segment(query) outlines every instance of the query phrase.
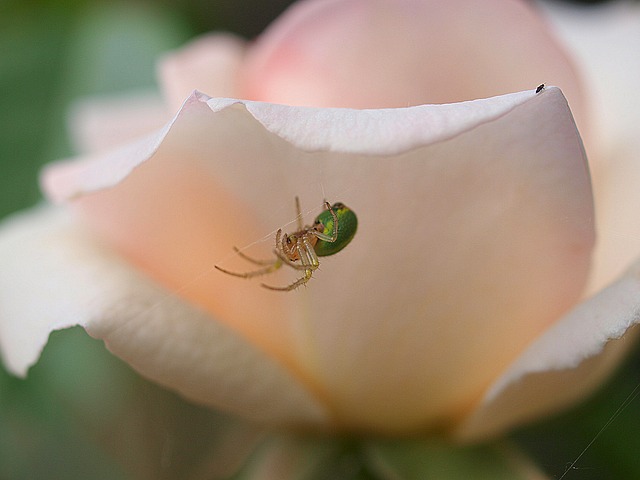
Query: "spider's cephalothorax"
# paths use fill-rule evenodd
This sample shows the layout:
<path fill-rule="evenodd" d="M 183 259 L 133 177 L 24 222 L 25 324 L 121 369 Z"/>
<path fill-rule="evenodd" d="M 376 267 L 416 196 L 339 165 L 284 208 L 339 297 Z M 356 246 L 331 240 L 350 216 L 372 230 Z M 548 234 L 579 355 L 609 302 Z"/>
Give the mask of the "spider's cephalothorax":
<path fill-rule="evenodd" d="M 228 274 L 244 278 L 249 278 L 270 273 L 275 271 L 285 264 L 296 270 L 304 271 L 303 276 L 284 288 L 261 284 L 266 288 L 279 291 L 290 291 L 308 282 L 319 265 L 318 257 L 333 255 L 343 249 L 354 237 L 357 227 L 357 218 L 354 212 L 341 203 L 336 203 L 332 206 L 325 201 L 326 210 L 316 217 L 313 226 L 303 226 L 299 201 L 296 196 L 296 202 L 298 230 L 291 234 L 282 234 L 282 228 L 277 231 L 275 239 L 276 247 L 274 251 L 275 260 L 265 261 L 257 260 L 247 256 L 234 247 L 240 257 L 263 267 L 254 271 L 243 273 L 231 272 L 216 265 L 217 269 Z"/>

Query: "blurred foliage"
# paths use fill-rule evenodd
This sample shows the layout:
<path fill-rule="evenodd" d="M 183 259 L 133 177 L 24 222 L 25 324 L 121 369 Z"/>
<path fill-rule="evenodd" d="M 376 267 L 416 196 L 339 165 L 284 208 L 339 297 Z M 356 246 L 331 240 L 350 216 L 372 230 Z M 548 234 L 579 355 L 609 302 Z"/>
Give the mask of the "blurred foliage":
<path fill-rule="evenodd" d="M 293 2 L 293 0 L 271 0 L 267 1 L 253 0 L 218 0 L 214 1 L 208 0 L 188 0 L 179 2 L 175 0 L 161 0 L 166 6 L 180 6 L 182 12 L 188 19 L 191 25 L 201 32 L 216 30 L 222 30 L 236 33 L 245 38 L 250 39 L 254 38 L 259 34 Z"/>
<path fill-rule="evenodd" d="M 640 426 L 640 350 L 636 350 L 614 376 L 596 394 L 574 409 L 521 430 L 512 436 L 539 463 L 552 478 L 559 478 L 566 473 L 563 480 L 623 480 L 640 478 L 640 462 L 637 455 L 640 450 L 640 437 L 637 433 Z"/>
<path fill-rule="evenodd" d="M 36 179 L 39 168 L 48 161 L 71 154 L 67 141 L 65 113 L 73 99 L 91 93 L 103 93 L 138 87 L 151 87 L 154 83 L 154 63 L 157 55 L 186 41 L 192 33 L 178 13 L 141 4 L 95 3 L 68 0 L 64 2 L 10 2 L 1 6 L 0 13 L 0 90 L 2 106 L 0 117 L 0 168 L 3 174 L 0 178 L 0 217 L 38 201 L 40 196 Z"/>
<path fill-rule="evenodd" d="M 218 1 L 201 0 L 115 3 L 84 0 L 0 0 L 0 187 L 0 218 L 40 201 L 36 173 L 45 162 L 72 154 L 65 131 L 65 113 L 71 100 L 85 95 L 154 86 L 154 61 L 158 54 L 177 46 L 198 33 L 212 29 L 231 30 L 251 39 L 292 2 L 288 0 Z M 31 369 L 28 379 L 17 379 L 0 368 L 0 480 L 89 478 L 99 480 L 124 480 L 136 478 L 179 478 L 176 472 L 202 465 L 219 434 L 235 429 L 232 421 L 204 408 L 193 406 L 159 387 L 146 382 L 78 328 L 54 334 L 39 363 Z M 639 384 L 640 354 L 636 353 L 604 389 L 575 410 L 518 432 L 512 437 L 543 466 L 553 478 L 559 478 L 577 457 L 581 457 L 564 479 L 640 479 L 640 437 L 636 433 L 640 423 L 640 399 L 629 397 Z M 338 450 L 334 478 L 375 478 L 363 467 L 361 451 L 351 445 Z M 393 444 L 385 446 L 395 456 Z"/>
<path fill-rule="evenodd" d="M 224 464 L 215 453 L 221 451 L 221 443 L 231 440 L 233 452 L 243 458 L 261 437 L 261 433 L 227 416 L 185 401 L 177 395 L 143 379 L 105 349 L 102 342 L 91 339 L 80 327 L 53 333 L 40 361 L 30 371 L 27 380 L 16 379 L 0 369 L 0 480 L 47 479 L 138 480 L 213 479 Z"/>
<path fill-rule="evenodd" d="M 120 480 L 127 478 L 99 444 L 91 441 L 88 426 L 83 423 L 88 417 L 87 407 L 95 408 L 95 421 L 107 422 L 113 415 L 119 402 L 115 394 L 127 396 L 127 384 L 132 374 L 123 369 L 114 368 L 117 361 L 95 342 L 88 342 L 85 334 L 78 330 L 65 332 L 62 336 L 55 333 L 39 364 L 31 370 L 28 381 L 17 379 L 0 370 L 0 479 L 45 479 L 83 478 Z"/>

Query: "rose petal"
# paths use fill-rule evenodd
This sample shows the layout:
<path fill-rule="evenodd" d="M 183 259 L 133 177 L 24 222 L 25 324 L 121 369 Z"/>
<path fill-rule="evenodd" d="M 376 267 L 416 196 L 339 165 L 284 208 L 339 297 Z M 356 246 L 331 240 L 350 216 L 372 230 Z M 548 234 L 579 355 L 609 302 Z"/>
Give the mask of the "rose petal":
<path fill-rule="evenodd" d="M 289 367 L 299 380 L 328 403 L 342 427 L 395 431 L 432 426 L 461 416 L 521 351 L 576 301 L 584 285 L 593 239 L 593 213 L 588 174 L 580 140 L 561 91 L 550 87 L 538 95 L 532 91 L 468 103 L 389 110 L 309 109 L 193 96 L 172 124 L 149 141 L 118 153 L 50 168 L 44 182 L 56 199 L 75 198 L 88 222 L 139 266 L 168 288 L 200 306 Z M 324 197 L 350 205 L 360 217 L 359 230 L 352 244 L 335 258 L 324 259 L 309 288 L 287 294 L 269 292 L 248 281 L 211 271 L 215 263 L 240 272 L 251 269 L 233 254 L 231 246 L 256 246 L 247 253 L 269 257 L 276 228 L 291 229 L 295 221 L 292 202 L 296 194 L 315 215 Z M 296 275 L 285 269 L 267 282 L 286 286 Z"/>
<path fill-rule="evenodd" d="M 584 73 L 586 84 L 593 100 L 593 122 L 596 128 L 588 151 L 592 162 L 599 237 L 589 291 L 596 292 L 623 273 L 634 259 L 640 256 L 640 217 L 636 214 L 640 201 L 640 163 L 640 139 L 637 131 L 640 120 L 640 95 L 636 84 L 640 74 L 640 5 L 630 2 L 612 2 L 586 9 L 562 7 L 555 2 L 543 4 L 558 32 L 576 58 L 578 65 Z"/>
<path fill-rule="evenodd" d="M 324 409 L 280 366 L 208 316 L 152 283 L 101 246 L 71 220 L 67 212 L 49 207 L 42 207 L 34 211 L 16 216 L 3 225 L 0 235 L 0 258 L 4 269 L 0 289 L 0 345 L 6 365 L 15 374 L 22 375 L 36 361 L 50 331 L 78 324 L 84 326 L 91 335 L 105 340 L 109 349 L 135 367 L 139 372 L 161 384 L 176 389 L 188 398 L 260 421 L 280 423 L 294 422 L 317 423 L 325 419 Z"/>
<path fill-rule="evenodd" d="M 64 224 L 66 217 L 61 213 L 37 208 L 29 215 L 18 214 L 5 219 L 0 227 L 0 252 L 3 267 L 3 274 L 0 278 L 0 352 L 8 370 L 17 375 L 25 375 L 29 367 L 34 364 L 46 342 L 51 331 L 76 325 L 79 313 L 73 303 L 64 304 L 67 288 L 64 282 L 43 276 L 44 272 L 55 270 L 63 263 L 68 252 L 56 250 L 54 246 L 59 240 L 60 234 L 54 226 L 59 223 Z M 49 305 L 34 294 L 34 284 L 42 296 L 61 300 L 53 305 Z"/>
<path fill-rule="evenodd" d="M 477 439 L 493 435 L 512 426 L 555 411 L 585 397 L 590 392 L 619 364 L 620 358 L 635 344 L 627 338 L 622 338 L 629 329 L 640 321 L 640 261 L 613 284 L 593 297 L 580 304 L 533 343 L 488 390 L 477 407 L 461 426 L 457 434 L 464 439 Z"/>
<path fill-rule="evenodd" d="M 159 63 L 158 67 L 159 79 L 164 92 L 165 98 L 173 111 L 177 110 L 188 95 L 195 90 L 203 91 L 210 95 L 222 97 L 237 97 L 238 74 L 245 52 L 245 42 L 239 38 L 230 34 L 209 34 L 199 38 L 177 51 L 166 55 Z"/>
<path fill-rule="evenodd" d="M 241 78 L 244 83 L 241 96 L 264 101 L 297 105 L 336 106 L 363 108 L 398 107 L 428 103 L 442 103 L 494 96 L 505 92 L 523 90 L 543 82 L 560 86 L 566 94 L 578 119 L 584 121 L 584 101 L 578 79 L 567 56 L 552 36 L 545 23 L 523 2 L 496 0 L 481 2 L 458 0 L 443 2 L 436 0 L 307 0 L 295 4 L 267 29 L 250 51 Z"/>

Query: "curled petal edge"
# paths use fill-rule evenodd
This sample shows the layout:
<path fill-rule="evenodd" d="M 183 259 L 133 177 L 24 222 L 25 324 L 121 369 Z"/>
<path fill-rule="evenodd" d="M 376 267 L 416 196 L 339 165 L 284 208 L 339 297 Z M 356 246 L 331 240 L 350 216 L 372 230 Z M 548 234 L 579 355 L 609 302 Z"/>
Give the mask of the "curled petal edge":
<path fill-rule="evenodd" d="M 488 390 L 476 408 L 460 425 L 455 434 L 460 440 L 473 441 L 495 435 L 511 427 L 557 411 L 574 403 L 598 387 L 634 344 L 631 340 L 637 333 L 630 329 L 640 322 L 640 261 L 636 261 L 617 281 L 577 306 L 535 341 Z"/>
<path fill-rule="evenodd" d="M 43 188 L 54 202 L 67 201 L 89 193 L 116 185 L 125 178 L 137 167 L 153 156 L 177 120 L 195 110 L 206 108 L 215 113 L 230 108 L 242 108 L 265 128 L 303 151 L 328 151 L 374 155 L 386 155 L 402 153 L 418 146 L 423 146 L 446 140 L 502 116 L 538 95 L 534 89 L 490 98 L 450 104 L 420 106 L 395 109 L 364 109 L 297 107 L 226 98 L 213 98 L 195 90 L 186 100 L 178 113 L 163 128 L 107 154 L 89 155 L 78 161 L 54 163 L 45 168 L 42 177 Z M 564 102 L 564 97 L 558 87 L 547 87 L 543 93 Z"/>

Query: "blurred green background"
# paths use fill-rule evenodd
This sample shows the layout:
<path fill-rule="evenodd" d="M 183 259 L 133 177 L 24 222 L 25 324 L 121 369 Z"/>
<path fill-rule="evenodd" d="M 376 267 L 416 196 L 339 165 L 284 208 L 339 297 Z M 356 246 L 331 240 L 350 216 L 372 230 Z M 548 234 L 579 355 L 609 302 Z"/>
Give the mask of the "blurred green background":
<path fill-rule="evenodd" d="M 114 92 L 154 86 L 154 62 L 158 54 L 180 45 L 199 33 L 215 29 L 232 31 L 252 39 L 291 2 L 287 0 L 157 1 L 100 2 L 83 0 L 0 1 L 0 218 L 38 202 L 41 198 L 37 183 L 38 169 L 46 162 L 73 154 L 67 139 L 65 114 L 71 100 L 91 94 Z M 27 379 L 16 379 L 0 367 L 0 480 L 29 479 L 90 479 L 181 478 L 175 473 L 200 455 L 216 441 L 211 431 L 232 421 L 206 409 L 190 405 L 174 395 L 144 381 L 79 328 L 54 333 L 39 363 L 31 370 Z M 599 393 L 574 410 L 514 433 L 512 437 L 555 479 L 588 447 L 585 453 L 564 479 L 640 479 L 640 434 L 640 399 L 625 402 L 640 383 L 640 350 L 636 351 L 608 384 Z M 166 453 L 166 438 L 191 439 L 189 450 Z M 163 465 L 162 471 L 154 471 L 154 465 Z"/>

